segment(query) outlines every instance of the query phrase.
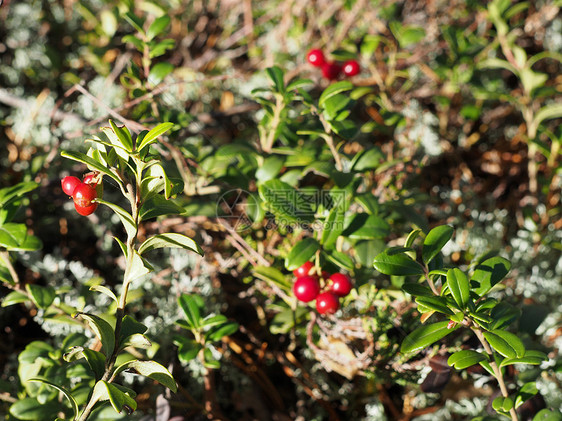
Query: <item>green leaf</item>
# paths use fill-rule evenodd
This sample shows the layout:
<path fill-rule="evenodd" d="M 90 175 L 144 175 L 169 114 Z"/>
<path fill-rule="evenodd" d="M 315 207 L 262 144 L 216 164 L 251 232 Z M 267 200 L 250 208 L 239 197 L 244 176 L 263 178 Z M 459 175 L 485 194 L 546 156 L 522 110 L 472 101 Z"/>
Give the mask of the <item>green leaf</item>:
<path fill-rule="evenodd" d="M 324 222 L 321 240 L 322 243 L 325 248 L 330 248 L 336 242 L 338 238 L 342 233 L 344 228 L 344 224 L 345 214 L 340 206 L 336 206 L 329 212 L 328 216 Z"/>
<path fill-rule="evenodd" d="M 30 421 L 42 421 L 48 419 L 54 419 L 61 408 L 59 403 L 54 400 L 41 403 L 40 404 L 36 398 L 25 398 L 19 400 L 12 405 L 9 410 L 10 414 L 19 420 Z"/>
<path fill-rule="evenodd" d="M 106 359 L 104 355 L 100 352 L 96 351 L 80 346 L 74 346 L 67 352 L 63 355 L 63 359 L 68 362 L 71 362 L 83 358 L 86 360 L 89 366 L 92 370 L 95 376 L 95 378 L 99 380 L 103 376 L 105 369 L 105 365 Z"/>
<path fill-rule="evenodd" d="M 291 81 L 287 86 L 286 90 L 289 91 L 293 91 L 305 87 L 303 86 L 312 85 L 315 83 L 312 80 L 308 79 L 296 79 L 298 80 Z"/>
<path fill-rule="evenodd" d="M 273 179 L 260 184 L 258 189 L 261 198 L 266 205 L 267 210 L 271 212 L 279 219 L 281 223 L 311 223 L 314 219 L 314 212 L 307 201 L 305 200 L 306 196 L 304 192 L 300 192 L 288 184 L 277 179 Z"/>
<path fill-rule="evenodd" d="M 184 212 L 184 208 L 183 208 L 171 200 L 168 200 L 158 194 L 145 201 L 142 205 L 140 211 L 140 220 L 142 221 L 157 217 L 163 215 L 169 215 L 180 214 Z"/>
<path fill-rule="evenodd" d="M 296 269 L 311 259 L 320 247 L 318 241 L 311 237 L 307 237 L 295 244 L 287 256 L 285 260 L 285 266 L 287 270 L 291 271 Z"/>
<path fill-rule="evenodd" d="M 447 362 L 450 366 L 454 366 L 456 369 L 461 370 L 477 364 L 481 361 L 487 360 L 487 356 L 484 354 L 476 351 L 470 350 L 464 350 L 453 353 L 449 358 Z"/>
<path fill-rule="evenodd" d="M 386 275 L 396 275 L 400 276 L 417 275 L 423 274 L 423 270 L 422 266 L 405 254 L 401 253 L 399 254 L 389 255 L 387 251 L 385 251 L 376 256 L 373 263 L 376 270 Z"/>
<path fill-rule="evenodd" d="M 119 140 L 124 149 L 129 152 L 133 152 L 133 141 L 130 133 L 126 126 L 117 126 L 110 118 L 109 122 L 112 129 L 115 134 Z"/>
<path fill-rule="evenodd" d="M 116 412 L 121 413 L 125 405 L 135 410 L 137 405 L 133 398 L 123 391 L 115 384 L 100 380 L 95 384 L 91 400 L 102 401 L 109 400 L 112 406 Z"/>
<path fill-rule="evenodd" d="M 223 337 L 233 335 L 239 328 L 238 323 L 232 322 L 227 322 L 220 325 L 214 327 L 205 335 L 207 339 L 213 342 L 221 340 Z"/>
<path fill-rule="evenodd" d="M 150 59 L 163 55 L 166 51 L 174 48 L 175 46 L 175 41 L 172 39 L 163 39 L 162 41 L 155 44 L 151 46 L 149 54 Z"/>
<path fill-rule="evenodd" d="M 255 266 L 252 272 L 254 276 L 267 282 L 272 283 L 286 290 L 291 290 L 291 285 L 286 279 L 282 272 L 277 269 L 273 267 L 263 266 Z"/>
<path fill-rule="evenodd" d="M 548 361 L 548 357 L 545 353 L 538 351 L 533 350 L 529 350 L 525 352 L 524 356 L 520 357 L 512 358 L 506 358 L 500 363 L 500 367 L 516 364 L 539 365 L 544 361 Z"/>
<path fill-rule="evenodd" d="M 106 321 L 98 316 L 92 314 L 79 312 L 74 317 L 80 317 L 86 320 L 89 324 L 92 330 L 97 337 L 100 341 L 105 352 L 106 357 L 107 356 L 111 355 L 115 347 L 115 335 L 113 327 Z"/>
<path fill-rule="evenodd" d="M 361 172 L 378 168 L 381 163 L 385 160 L 384 156 L 379 148 L 375 147 L 370 148 L 361 152 L 356 155 L 353 161 L 352 167 L 352 171 Z"/>
<path fill-rule="evenodd" d="M 534 127 L 538 127 L 543 121 L 549 119 L 562 117 L 562 104 L 558 103 L 551 103 L 539 109 L 537 113 L 534 115 L 533 124 Z"/>
<path fill-rule="evenodd" d="M 174 65 L 170 63 L 166 62 L 161 62 L 154 65 L 150 70 L 148 78 L 149 83 L 155 86 L 161 83 L 165 78 L 169 74 L 175 69 Z"/>
<path fill-rule="evenodd" d="M 324 253 L 328 260 L 341 268 L 351 271 L 355 269 L 355 265 L 351 257 L 345 253 L 336 250 L 332 250 Z"/>
<path fill-rule="evenodd" d="M 104 286 L 100 285 L 94 285 L 90 286 L 89 290 L 99 292 L 109 297 L 117 303 L 118 303 L 118 300 L 115 294 L 108 288 Z"/>
<path fill-rule="evenodd" d="M 110 177 L 114 180 L 121 186 L 121 180 L 108 168 L 104 166 L 94 159 L 80 152 L 66 151 L 61 152 L 61 156 L 68 158 L 72 160 L 86 164 L 90 170 L 94 171 L 98 171 Z"/>
<path fill-rule="evenodd" d="M 177 386 L 173 377 L 165 367 L 154 361 L 147 361 L 133 360 L 125 363 L 116 369 L 116 374 L 118 374 L 124 370 L 135 372 L 135 373 L 149 378 L 156 381 L 169 388 L 173 393 L 177 392 Z"/>
<path fill-rule="evenodd" d="M 205 367 L 212 369 L 216 369 L 220 368 L 220 362 L 215 359 L 214 355 L 209 347 L 206 347 L 203 352 L 204 358 L 204 359 L 203 363 Z"/>
<path fill-rule="evenodd" d="M 202 304 L 201 300 L 199 296 L 195 295 L 182 294 L 178 299 L 178 302 L 183 311 L 190 326 L 195 329 L 199 329 L 201 325 L 202 321 L 200 310 L 202 308 Z"/>
<path fill-rule="evenodd" d="M 355 196 L 355 200 L 358 204 L 362 206 L 366 213 L 374 215 L 378 214 L 379 210 L 379 204 L 377 200 L 373 194 L 369 193 L 366 193 Z"/>
<path fill-rule="evenodd" d="M 27 193 L 37 188 L 39 184 L 35 182 L 22 182 L 10 187 L 0 189 L 0 208 L 4 208 L 8 204 L 21 197 Z"/>
<path fill-rule="evenodd" d="M 426 308 L 442 313 L 450 315 L 456 314 L 447 306 L 447 300 L 443 297 L 433 296 L 429 297 L 423 296 L 418 296 L 415 301 L 419 304 Z"/>
<path fill-rule="evenodd" d="M 482 333 L 486 339 L 495 350 L 505 357 L 510 358 L 520 358 L 524 356 L 526 351 L 524 346 L 520 339 L 514 334 L 501 330 L 495 330 L 491 331 L 486 331 Z"/>
<path fill-rule="evenodd" d="M 390 231 L 390 226 L 384 219 L 376 215 L 371 215 L 364 213 L 360 213 L 352 216 L 351 220 L 342 233 L 345 236 L 354 239 L 370 239 L 383 238 L 389 235 Z"/>
<path fill-rule="evenodd" d="M 148 328 L 144 324 L 137 321 L 129 315 L 125 315 L 122 320 L 121 328 L 119 336 L 119 345 L 122 349 L 124 345 L 123 345 L 130 336 L 140 334 L 144 334 Z"/>
<path fill-rule="evenodd" d="M 170 122 L 165 122 L 158 125 L 145 134 L 141 142 L 137 146 L 137 150 L 140 152 L 146 147 L 157 141 L 157 138 L 167 131 L 171 129 L 174 124 Z"/>
<path fill-rule="evenodd" d="M 176 345 L 178 345 L 178 357 L 180 361 L 186 363 L 194 359 L 199 353 L 202 348 L 202 345 L 196 341 L 192 339 L 188 339 L 182 338 L 182 341 L 176 341 Z"/>
<path fill-rule="evenodd" d="M 56 389 L 62 393 L 67 399 L 70 403 L 74 414 L 73 420 L 77 419 L 79 411 L 78 405 L 76 401 L 72 395 L 64 388 L 60 386 L 45 379 L 39 378 L 33 378 L 28 380 L 30 382 L 39 382 L 50 386 Z"/>
<path fill-rule="evenodd" d="M 129 238 L 132 238 L 136 236 L 138 227 L 135 223 L 131 214 L 119 206 L 107 201 L 98 198 L 96 201 L 109 207 L 115 212 L 121 221 L 126 231 Z"/>
<path fill-rule="evenodd" d="M 266 68 L 265 70 L 267 74 L 272 81 L 276 92 L 283 93 L 285 92 L 285 88 L 283 76 L 283 71 L 277 66 L 272 66 L 274 67 Z"/>
<path fill-rule="evenodd" d="M 7 223 L 0 226 L 0 247 L 4 247 L 8 250 L 17 250 L 22 243 L 24 242 L 27 235 L 27 229 L 25 224 L 13 223 Z"/>
<path fill-rule="evenodd" d="M 45 287 L 33 284 L 26 284 L 25 287 L 31 298 L 34 304 L 39 308 L 46 308 L 50 306 L 54 300 L 56 293 L 55 289 L 49 286 Z"/>
<path fill-rule="evenodd" d="M 454 269 L 450 269 L 447 273 L 447 284 L 453 298 L 460 308 L 464 310 L 467 306 L 470 300 L 470 287 L 469 283 L 468 278 L 465 273 L 455 267 Z"/>
<path fill-rule="evenodd" d="M 508 397 L 499 396 L 493 400 L 492 405 L 493 409 L 497 411 L 498 412 L 506 412 L 510 411 L 513 406 L 513 401 Z"/>
<path fill-rule="evenodd" d="M 401 344 L 401 352 L 404 353 L 414 352 L 425 348 L 456 330 L 459 326 L 452 327 L 451 329 L 447 328 L 449 321 L 448 320 L 426 325 L 422 325 L 408 335 Z"/>
<path fill-rule="evenodd" d="M 521 309 L 518 308 L 506 302 L 501 302 L 491 309 L 490 316 L 492 319 L 488 329 L 492 330 L 497 329 L 502 329 L 508 326 L 513 322 L 518 319 L 521 315 Z"/>
<path fill-rule="evenodd" d="M 534 417 L 532 421 L 562 421 L 562 413 L 559 411 L 555 411 L 547 409 L 543 409 L 537 413 Z"/>
<path fill-rule="evenodd" d="M 152 250 L 160 248 L 180 248 L 190 250 L 195 252 L 202 256 L 204 253 L 202 249 L 191 239 L 183 234 L 173 233 L 166 233 L 164 234 L 157 234 L 147 239 L 138 249 L 139 254 L 143 254 Z"/>
<path fill-rule="evenodd" d="M 399 42 L 400 47 L 404 48 L 416 43 L 420 41 L 424 38 L 426 34 L 424 28 L 416 26 L 410 26 L 402 25 L 397 21 L 392 21 L 388 24 L 393 34 Z"/>
<path fill-rule="evenodd" d="M 164 15 L 155 19 L 151 24 L 146 32 L 147 40 L 149 41 L 161 34 L 164 30 L 170 23 L 171 18 L 167 15 Z"/>
<path fill-rule="evenodd" d="M 135 250 L 133 252 L 133 257 L 131 266 L 129 270 L 126 274 L 126 280 L 131 281 L 139 278 L 144 276 L 153 271 L 152 266 Z"/>
<path fill-rule="evenodd" d="M 401 288 L 403 291 L 413 296 L 435 297 L 435 294 L 431 290 L 431 289 L 418 283 L 407 282 L 402 285 Z"/>
<path fill-rule="evenodd" d="M 143 21 L 137 16 L 133 13 L 129 11 L 124 14 L 124 18 L 139 32 L 143 35 L 145 33 L 143 27 Z"/>
<path fill-rule="evenodd" d="M 515 401 L 515 407 L 516 409 L 520 406 L 526 401 L 534 396 L 538 393 L 538 389 L 535 382 L 528 382 L 522 386 L 517 394 Z"/>
<path fill-rule="evenodd" d="M 442 225 L 434 228 L 428 233 L 424 241 L 423 245 L 422 254 L 422 258 L 423 262 L 427 265 L 441 250 L 445 245 L 451 238 L 454 232 L 453 227 L 446 225 Z"/>
<path fill-rule="evenodd" d="M 324 107 L 325 102 L 330 98 L 342 92 L 352 90 L 354 86 L 351 82 L 347 81 L 341 81 L 332 84 L 327 88 L 323 91 L 319 99 L 319 106 Z"/>
<path fill-rule="evenodd" d="M 285 162 L 285 158 L 277 155 L 273 155 L 266 158 L 263 163 L 256 171 L 255 176 L 258 181 L 263 182 L 270 180 L 276 177 L 279 173 L 283 167 Z"/>
<path fill-rule="evenodd" d="M 2 299 L 2 307 L 8 307 L 8 306 L 28 301 L 29 297 L 25 294 L 21 292 L 17 291 L 12 291 Z"/>
<path fill-rule="evenodd" d="M 474 274 L 471 276 L 471 280 L 476 282 L 478 286 L 472 289 L 477 295 L 481 297 L 486 294 L 489 290 L 506 276 L 511 267 L 511 263 L 507 260 L 499 256 L 495 256 L 487 260 L 476 266 Z"/>

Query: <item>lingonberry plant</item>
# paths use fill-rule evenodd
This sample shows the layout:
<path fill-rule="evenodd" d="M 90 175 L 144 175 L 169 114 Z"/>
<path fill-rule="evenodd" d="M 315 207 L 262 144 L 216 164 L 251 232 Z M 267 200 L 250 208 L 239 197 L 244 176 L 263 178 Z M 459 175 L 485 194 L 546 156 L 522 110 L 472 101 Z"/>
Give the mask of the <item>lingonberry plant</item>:
<path fill-rule="evenodd" d="M 518 421 L 517 408 L 539 391 L 532 383 L 510 389 L 505 377 L 505 367 L 516 364 L 538 365 L 549 359 L 544 352 L 533 350 L 528 350 L 520 338 L 507 329 L 520 316 L 519 309 L 492 296 L 493 291 L 510 271 L 511 263 L 503 257 L 487 255 L 484 259 L 476 260 L 469 273 L 456 267 L 450 268 L 445 266 L 440 252 L 453 236 L 454 230 L 450 225 L 440 225 L 429 231 L 423 240 L 420 254 L 414 244 L 422 232 L 417 229 L 410 233 L 403 246 L 390 247 L 375 258 L 374 265 L 377 270 L 386 275 L 413 277 L 411 282 L 404 282 L 401 289 L 415 298 L 423 325 L 411 332 L 402 342 L 401 351 L 406 354 L 422 350 L 443 338 L 456 332 L 461 327 L 472 331 L 481 345 L 478 349 L 462 349 L 451 354 L 446 362 L 460 371 L 478 364 L 497 380 L 501 393 L 493 402 L 493 407 L 499 414 Z M 434 315 L 439 315 L 445 319 L 427 324 L 425 323 Z"/>
<path fill-rule="evenodd" d="M 110 127 L 103 128 L 101 135 L 92 139 L 93 144 L 86 153 L 63 151 L 63 156 L 86 165 L 93 173 L 87 175 L 82 182 L 76 185 L 72 193 L 77 211 L 81 214 L 90 214 L 100 204 L 107 206 L 118 216 L 128 236 L 124 240 L 114 237 L 121 249 L 126 263 L 122 283 L 119 290 L 115 292 L 106 286 L 96 285 L 91 288 L 112 300 L 113 315 L 109 319 L 101 314 L 80 311 L 76 311 L 74 316 L 85 323 L 95 335 L 101 346 L 101 350 L 93 349 L 83 342 L 67 341 L 68 349 L 59 351 L 67 364 L 85 361 L 90 372 L 79 376 L 88 381 L 80 389 L 61 382 L 60 377 L 51 370 L 38 369 L 34 371 L 36 377 L 27 380 L 43 383 L 48 389 L 61 392 L 70 403 L 70 407 L 49 401 L 49 409 L 59 413 L 71 412 L 65 419 L 86 421 L 94 411 L 108 402 L 118 412 L 136 410 L 135 391 L 119 383 L 120 374 L 125 371 L 135 373 L 156 380 L 173 391 L 177 389 L 175 381 L 167 369 L 155 361 L 134 357 L 125 350 L 132 348 L 137 349 L 133 355 L 140 355 L 139 351 L 150 347 L 152 342 L 144 335 L 148 328 L 126 313 L 127 297 L 132 282 L 147 275 L 153 270 L 146 256 L 153 250 L 166 247 L 181 248 L 202 254 L 200 247 L 191 239 L 182 234 L 174 233 L 159 233 L 148 238 L 139 244 L 138 232 L 141 222 L 162 215 L 177 213 L 182 210 L 169 199 L 182 188 L 181 183 L 168 177 L 157 154 L 151 152 L 151 145 L 158 141 L 158 137 L 170 129 L 173 124 L 163 123 L 148 131 L 143 131 L 134 139 L 126 127 L 119 127 L 110 120 Z M 95 187 L 100 184 L 103 176 L 119 189 L 128 205 L 126 209 L 117 204 L 102 199 Z M 12 405 L 11 412 L 20 416 L 25 411 L 32 411 L 33 401 L 40 405 L 41 401 L 23 400 Z M 62 184 L 67 194 L 76 180 L 65 177 Z M 43 308 L 51 303 L 37 302 Z M 30 291 L 31 298 L 40 294 Z M 65 365 L 58 363 L 62 370 Z M 86 384 L 88 391 L 83 390 Z"/>

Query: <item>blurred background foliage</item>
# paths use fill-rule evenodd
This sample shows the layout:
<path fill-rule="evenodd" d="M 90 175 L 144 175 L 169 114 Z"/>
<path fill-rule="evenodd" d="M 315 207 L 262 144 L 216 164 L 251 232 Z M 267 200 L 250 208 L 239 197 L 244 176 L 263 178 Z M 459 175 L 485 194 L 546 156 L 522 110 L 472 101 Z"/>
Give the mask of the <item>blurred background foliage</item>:
<path fill-rule="evenodd" d="M 180 216 L 143 225 L 147 235 L 164 226 L 197 238 L 206 252 L 205 259 L 163 250 L 156 277 L 136 284 L 131 309 L 160 345 L 151 351 L 172 366 L 181 389 L 178 396 L 165 395 L 153 384 L 137 384 L 139 407 L 131 419 L 204 419 L 203 401 L 214 403 L 214 415 L 234 419 L 416 419 L 463 419 L 485 414 L 491 391 L 483 373 L 450 373 L 441 387 L 435 379 L 446 346 L 412 359 L 396 352 L 401 339 L 418 323 L 409 298 L 398 289 L 404 279 L 389 280 L 372 269 L 372 258 L 389 240 L 398 242 L 414 226 L 454 225 L 457 234 L 444 252 L 446 260 L 461 266 L 491 250 L 498 250 L 513 263 L 506 290 L 496 292 L 523 311 L 517 328 L 523 338 L 550 352 L 550 363 L 519 373 L 520 377 L 537 381 L 542 401 L 532 405 L 562 409 L 560 362 L 562 305 L 562 159 L 562 17 L 560 0 L 526 2 L 322 0 L 215 1 L 5 0 L 0 7 L 0 189 L 30 180 L 39 183 L 14 217 L 44 242 L 41 251 L 17 254 L 15 269 L 26 283 L 56 287 L 62 303 L 89 308 L 108 306 L 106 299 L 87 290 L 94 283 L 116 284 L 122 265 L 112 236 L 122 233 L 118 220 L 102 207 L 87 221 L 76 214 L 60 189 L 60 177 L 85 170 L 60 158 L 59 150 L 85 150 L 84 140 L 112 118 L 136 131 L 168 120 L 175 124 L 174 131 L 160 147 L 170 173 L 182 178 L 186 188 L 175 200 L 185 210 Z M 354 173 L 364 192 L 373 193 L 380 213 L 392 227 L 380 238 L 354 238 L 346 249 L 358 290 L 335 321 L 328 321 L 332 334 L 319 352 L 307 344 L 303 311 L 289 314 L 274 285 L 252 268 L 251 259 L 283 269 L 283 259 L 308 230 L 266 226 L 272 219 L 253 215 L 254 226 L 241 237 L 216 219 L 226 191 L 242 189 L 261 204 L 256 185 L 268 178 L 259 168 L 273 168 L 272 172 L 293 187 L 324 189 L 346 186 L 342 173 Z M 0 413 L 10 420 L 9 405 L 24 393 L 17 374 L 18 354 L 34 340 L 47 341 L 59 350 L 66 336 L 82 327 L 54 320 L 41 309 L 18 304 L 0 308 Z M 220 363 L 209 389 L 207 370 L 199 360 L 181 361 L 173 344 L 178 317 L 177 298 L 182 293 L 198 293 L 205 301 L 207 313 L 221 313 L 238 322 L 241 331 L 211 347 Z M 333 59 L 358 58 L 362 71 L 343 95 L 346 125 L 326 124 L 309 104 L 330 85 L 304 59 L 309 48 L 320 48 Z M 282 124 L 273 126 L 267 114 L 276 90 L 264 69 L 275 65 L 283 70 L 282 79 L 305 78 L 313 81 L 283 105 Z M 351 348 L 334 334 L 334 329 L 356 329 L 357 323 L 370 325 L 357 331 L 374 333 L 374 349 L 363 349 L 368 338 L 359 336 Z M 333 352 L 350 352 L 365 357 L 351 374 L 341 371 Z M 283 157 L 265 164 L 259 137 L 272 131 L 278 142 L 271 156 Z M 342 155 L 342 168 L 334 172 L 331 151 L 317 131 L 328 130 Z M 368 152 L 373 155 L 354 167 L 353 158 Z M 257 88 L 268 89 L 262 96 L 252 92 Z"/>

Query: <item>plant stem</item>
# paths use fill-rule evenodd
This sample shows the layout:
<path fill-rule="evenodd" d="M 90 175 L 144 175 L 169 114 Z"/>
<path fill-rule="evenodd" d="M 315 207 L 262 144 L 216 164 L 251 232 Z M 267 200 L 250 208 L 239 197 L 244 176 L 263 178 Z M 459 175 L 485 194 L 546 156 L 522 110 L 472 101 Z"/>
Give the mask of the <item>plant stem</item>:
<path fill-rule="evenodd" d="M 475 326 L 472 329 L 483 346 L 486 352 L 490 357 L 490 365 L 494 373 L 494 376 L 498 382 L 503 397 L 509 397 L 509 395 L 501 370 L 498 366 L 495 361 L 493 352 L 490 346 L 484 337 L 482 331 L 479 327 Z M 511 416 L 512 421 L 518 421 L 518 416 L 515 408 L 511 408 L 509 412 Z"/>
<path fill-rule="evenodd" d="M 277 131 L 279 125 L 281 121 L 281 113 L 284 108 L 284 104 L 283 97 L 280 93 L 275 95 L 276 101 L 275 106 L 273 112 L 273 116 L 270 124 L 271 128 L 269 131 L 267 136 L 262 145 L 263 152 L 270 153 L 272 148 L 275 141 L 275 135 Z"/>

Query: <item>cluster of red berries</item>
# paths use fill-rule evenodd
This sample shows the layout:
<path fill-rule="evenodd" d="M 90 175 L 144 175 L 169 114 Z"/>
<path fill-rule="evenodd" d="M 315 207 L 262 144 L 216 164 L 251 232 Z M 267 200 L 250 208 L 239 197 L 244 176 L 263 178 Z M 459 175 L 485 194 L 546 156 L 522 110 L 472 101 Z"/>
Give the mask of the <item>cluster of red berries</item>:
<path fill-rule="evenodd" d="M 81 215 L 86 216 L 91 214 L 96 210 L 98 203 L 93 201 L 97 198 L 101 196 L 102 192 L 99 174 L 95 173 L 90 173 L 85 176 L 81 182 L 79 178 L 72 176 L 64 177 L 61 181 L 62 191 L 73 198 L 76 211 Z"/>
<path fill-rule="evenodd" d="M 359 63 L 355 60 L 348 60 L 342 64 L 335 62 L 327 61 L 322 51 L 318 49 L 311 49 L 307 55 L 307 61 L 313 66 L 321 68 L 323 76 L 327 79 L 332 80 L 336 80 L 343 71 L 344 76 L 351 77 L 360 73 L 360 68 Z"/>
<path fill-rule="evenodd" d="M 350 278 L 346 275 L 341 273 L 337 273 L 330 275 L 326 272 L 322 270 L 322 275 L 320 279 L 316 274 L 310 274 L 315 265 L 310 260 L 292 272 L 297 278 L 293 286 L 293 292 L 296 298 L 305 303 L 316 300 L 316 308 L 319 314 L 331 314 L 336 312 L 340 308 L 339 298 L 347 296 L 350 292 L 353 286 Z M 320 280 L 324 280 L 324 291 L 322 291 Z"/>

